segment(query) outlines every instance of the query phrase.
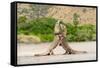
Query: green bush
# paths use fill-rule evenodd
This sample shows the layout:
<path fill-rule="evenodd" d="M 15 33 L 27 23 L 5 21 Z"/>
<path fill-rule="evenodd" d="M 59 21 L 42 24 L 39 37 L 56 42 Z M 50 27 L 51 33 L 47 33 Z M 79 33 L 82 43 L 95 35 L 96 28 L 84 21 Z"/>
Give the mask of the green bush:
<path fill-rule="evenodd" d="M 68 31 L 67 39 L 70 41 L 92 41 L 96 40 L 96 26 L 95 25 L 89 24 L 81 25 L 77 26 L 77 29 L 74 28 L 73 24 L 69 24 L 68 26 L 67 24 L 67 33 Z"/>
<path fill-rule="evenodd" d="M 53 36 L 54 30 L 54 26 L 57 20 L 52 18 L 38 18 L 40 19 L 36 19 L 28 22 L 22 23 L 20 23 L 17 28 L 18 28 L 18 29 L 17 33 L 20 34 L 29 35 L 33 35 L 38 36 L 41 40 L 43 42 L 49 42 L 53 41 L 54 35 Z M 66 25 L 67 31 L 67 40 L 70 41 L 92 41 L 96 40 L 96 26 L 95 25 L 87 24 L 83 25 L 79 25 L 77 24 L 77 27 L 75 26 L 76 24 L 71 23 L 67 23 Z"/>
<path fill-rule="evenodd" d="M 18 27 L 18 34 L 32 35 L 40 36 L 38 37 L 40 38 L 42 42 L 49 42 L 53 40 L 54 24 L 55 25 L 56 20 L 52 18 L 42 18 L 34 20 L 33 20 L 27 23 L 21 23 Z"/>
<path fill-rule="evenodd" d="M 39 36 L 43 43 L 44 42 L 49 42 L 53 41 L 54 35 L 52 34 L 38 34 L 38 38 Z"/>

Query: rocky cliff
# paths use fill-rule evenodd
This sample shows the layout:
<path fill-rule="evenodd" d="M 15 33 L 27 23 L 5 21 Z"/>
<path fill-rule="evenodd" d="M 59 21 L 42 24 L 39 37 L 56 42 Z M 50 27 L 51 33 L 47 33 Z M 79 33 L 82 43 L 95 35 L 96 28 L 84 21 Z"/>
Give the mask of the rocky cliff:
<path fill-rule="evenodd" d="M 18 14 L 18 17 L 22 16 L 26 16 L 28 19 L 32 19 L 44 17 L 51 17 L 56 19 L 60 19 L 64 21 L 64 22 L 68 22 L 68 23 L 73 21 L 73 16 L 76 12 L 77 15 L 79 15 L 79 19 L 80 23 L 85 23 L 83 24 L 88 23 L 95 24 L 96 22 L 96 8 L 85 7 L 81 7 L 67 6 L 62 6 L 48 5 L 44 5 L 30 4 L 18 4 L 18 12 L 17 10 Z"/>

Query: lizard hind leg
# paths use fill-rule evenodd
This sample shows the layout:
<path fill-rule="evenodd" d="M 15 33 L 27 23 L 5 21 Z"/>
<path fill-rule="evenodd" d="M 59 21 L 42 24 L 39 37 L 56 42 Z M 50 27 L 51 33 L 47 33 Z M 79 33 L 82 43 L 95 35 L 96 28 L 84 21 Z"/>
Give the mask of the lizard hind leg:
<path fill-rule="evenodd" d="M 70 51 L 66 51 L 64 54 L 64 55 L 67 54 L 79 54 L 88 53 L 85 51 L 80 51 L 72 50 L 68 50 Z"/>
<path fill-rule="evenodd" d="M 52 51 L 48 54 L 50 55 L 54 55 L 54 52 Z"/>

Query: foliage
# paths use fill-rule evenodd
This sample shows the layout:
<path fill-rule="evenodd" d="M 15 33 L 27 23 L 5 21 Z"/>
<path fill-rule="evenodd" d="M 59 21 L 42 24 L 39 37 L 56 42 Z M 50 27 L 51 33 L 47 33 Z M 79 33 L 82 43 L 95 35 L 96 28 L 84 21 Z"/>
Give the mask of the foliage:
<path fill-rule="evenodd" d="M 51 18 L 42 18 L 34 20 L 33 20 L 27 23 L 23 23 L 18 26 L 18 34 L 22 34 L 22 33 L 26 35 L 34 35 L 39 36 L 42 41 L 44 42 L 48 42 L 53 40 L 53 30 L 56 20 Z"/>
<path fill-rule="evenodd" d="M 96 29 L 95 25 L 89 24 L 80 25 L 77 27 L 77 31 L 75 31 L 75 29 L 73 25 L 74 24 L 68 24 L 67 27 L 68 27 L 67 32 L 68 32 L 67 39 L 70 41 L 92 41 L 96 40 Z M 77 33 L 76 34 L 76 32 L 77 32 Z"/>
<path fill-rule="evenodd" d="M 73 16 L 73 23 L 76 28 L 79 23 L 79 19 L 78 21 L 79 18 L 79 15 L 76 13 L 74 13 Z"/>
<path fill-rule="evenodd" d="M 55 22 L 58 20 L 51 18 L 37 18 L 39 19 L 35 19 L 31 21 L 23 23 L 17 23 L 21 25 L 18 25 L 18 29 L 17 33 L 19 34 L 30 35 L 34 35 L 38 37 L 39 37 L 42 42 L 49 42 L 53 41 L 54 36 L 53 31 L 54 33 L 54 28 Z M 67 40 L 70 41 L 92 41 L 96 40 L 96 26 L 91 24 L 89 24 L 79 25 L 77 18 L 75 17 L 74 21 L 72 22 L 74 23 L 68 23 L 66 24 L 67 32 Z M 75 24 L 76 21 L 78 24 Z"/>
<path fill-rule="evenodd" d="M 26 16 L 20 16 L 18 19 L 18 24 L 23 23 L 25 23 L 27 19 Z"/>

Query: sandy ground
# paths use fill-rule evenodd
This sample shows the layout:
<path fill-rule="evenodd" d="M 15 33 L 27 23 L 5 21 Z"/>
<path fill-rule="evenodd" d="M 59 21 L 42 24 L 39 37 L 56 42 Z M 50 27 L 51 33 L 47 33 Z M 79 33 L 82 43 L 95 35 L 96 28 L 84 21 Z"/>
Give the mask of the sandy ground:
<path fill-rule="evenodd" d="M 69 44 L 73 49 L 83 51 L 87 51 L 87 53 L 83 54 L 76 54 L 66 55 L 62 55 L 64 52 L 63 48 L 59 46 L 54 50 L 55 55 L 47 56 L 37 56 L 39 57 L 35 56 L 34 55 L 34 54 L 41 53 L 45 52 L 50 46 L 51 43 L 47 43 L 35 44 L 24 44 L 18 43 L 18 45 L 17 50 L 18 48 L 17 52 L 18 50 L 17 55 L 18 55 L 17 59 L 17 63 L 20 64 L 30 64 L 45 63 L 59 62 L 63 62 L 78 61 L 92 60 L 96 60 L 96 42 L 94 41 L 92 42 L 76 42 L 78 43 L 74 42 L 69 43 Z"/>

